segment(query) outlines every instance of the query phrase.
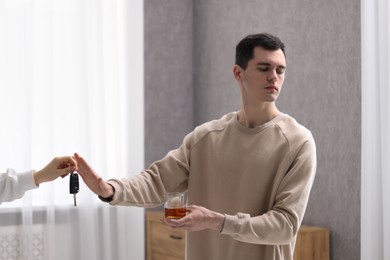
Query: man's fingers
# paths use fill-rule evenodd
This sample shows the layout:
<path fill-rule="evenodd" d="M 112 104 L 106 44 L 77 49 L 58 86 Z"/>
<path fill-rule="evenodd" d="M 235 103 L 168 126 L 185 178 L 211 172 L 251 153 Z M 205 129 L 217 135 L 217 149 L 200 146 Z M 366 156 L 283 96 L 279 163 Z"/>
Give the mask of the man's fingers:
<path fill-rule="evenodd" d="M 89 165 L 81 156 L 76 153 L 75 152 L 74 156 L 78 164 L 79 172 L 80 170 L 80 175 L 84 176 L 91 175 L 97 175 L 93 169 Z"/>

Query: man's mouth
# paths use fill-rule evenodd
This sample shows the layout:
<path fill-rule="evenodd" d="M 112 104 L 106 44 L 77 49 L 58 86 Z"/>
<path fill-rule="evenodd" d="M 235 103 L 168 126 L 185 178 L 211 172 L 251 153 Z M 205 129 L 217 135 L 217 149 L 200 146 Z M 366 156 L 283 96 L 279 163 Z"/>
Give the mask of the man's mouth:
<path fill-rule="evenodd" d="M 276 87 L 272 85 L 273 86 L 269 86 L 264 89 L 266 89 L 272 91 L 278 91 L 277 87 Z"/>

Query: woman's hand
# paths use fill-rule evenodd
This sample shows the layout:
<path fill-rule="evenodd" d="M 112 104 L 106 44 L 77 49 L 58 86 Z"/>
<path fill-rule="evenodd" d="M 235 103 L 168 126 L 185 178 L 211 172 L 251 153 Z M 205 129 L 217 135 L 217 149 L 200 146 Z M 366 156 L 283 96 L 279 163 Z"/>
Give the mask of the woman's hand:
<path fill-rule="evenodd" d="M 42 169 L 33 173 L 34 180 L 37 186 L 38 185 L 42 183 L 54 180 L 60 176 L 64 177 L 68 174 L 77 170 L 77 163 L 75 159 L 71 156 L 64 156 L 62 157 L 56 157 L 48 164 Z"/>

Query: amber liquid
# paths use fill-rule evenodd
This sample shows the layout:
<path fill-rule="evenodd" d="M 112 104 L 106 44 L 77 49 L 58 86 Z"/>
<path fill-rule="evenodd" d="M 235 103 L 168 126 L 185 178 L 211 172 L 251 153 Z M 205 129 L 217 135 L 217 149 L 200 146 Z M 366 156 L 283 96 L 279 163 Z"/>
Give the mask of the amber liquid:
<path fill-rule="evenodd" d="M 165 218 L 174 219 L 179 219 L 185 216 L 186 214 L 186 209 L 184 208 L 165 208 Z"/>

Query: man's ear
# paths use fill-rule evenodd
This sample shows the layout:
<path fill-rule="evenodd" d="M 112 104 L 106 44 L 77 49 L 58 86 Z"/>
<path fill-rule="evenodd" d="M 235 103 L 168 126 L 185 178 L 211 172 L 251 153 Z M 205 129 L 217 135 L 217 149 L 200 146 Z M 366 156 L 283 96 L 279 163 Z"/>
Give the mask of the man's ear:
<path fill-rule="evenodd" d="M 242 79 L 242 75 L 243 69 L 238 65 L 234 65 L 233 70 L 233 74 L 236 80 L 241 81 Z"/>

